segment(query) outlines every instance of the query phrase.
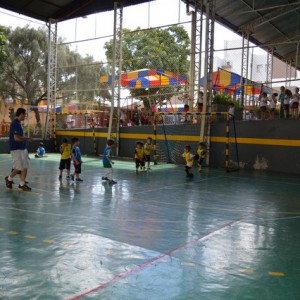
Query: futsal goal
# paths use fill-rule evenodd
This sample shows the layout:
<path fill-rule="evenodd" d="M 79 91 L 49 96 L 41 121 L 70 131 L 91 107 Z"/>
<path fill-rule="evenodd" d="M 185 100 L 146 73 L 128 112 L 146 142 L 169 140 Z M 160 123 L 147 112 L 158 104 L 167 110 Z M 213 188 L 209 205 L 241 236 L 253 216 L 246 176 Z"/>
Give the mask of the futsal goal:
<path fill-rule="evenodd" d="M 207 147 L 208 159 L 205 164 L 209 166 L 211 161 L 216 157 L 221 158 L 222 164 L 227 171 L 232 171 L 239 170 L 239 161 L 238 148 L 235 123 L 234 119 L 226 112 L 213 112 L 209 113 L 189 112 L 183 113 L 159 112 L 154 114 L 154 142 L 156 145 L 155 158 L 161 161 L 169 163 L 183 163 L 182 154 L 186 145 L 190 145 L 192 154 L 196 154 L 199 142 L 205 142 Z M 201 119 L 205 117 L 205 135 L 200 139 Z"/>

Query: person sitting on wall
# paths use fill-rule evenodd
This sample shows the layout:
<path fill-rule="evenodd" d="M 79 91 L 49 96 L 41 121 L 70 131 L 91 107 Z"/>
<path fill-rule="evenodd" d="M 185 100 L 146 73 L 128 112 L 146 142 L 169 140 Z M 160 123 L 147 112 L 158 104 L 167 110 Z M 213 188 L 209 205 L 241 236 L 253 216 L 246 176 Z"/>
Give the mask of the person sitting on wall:
<path fill-rule="evenodd" d="M 39 145 L 39 146 L 35 155 L 36 158 L 39 158 L 46 157 L 45 153 L 46 153 L 44 146 L 45 145 L 41 142 Z"/>

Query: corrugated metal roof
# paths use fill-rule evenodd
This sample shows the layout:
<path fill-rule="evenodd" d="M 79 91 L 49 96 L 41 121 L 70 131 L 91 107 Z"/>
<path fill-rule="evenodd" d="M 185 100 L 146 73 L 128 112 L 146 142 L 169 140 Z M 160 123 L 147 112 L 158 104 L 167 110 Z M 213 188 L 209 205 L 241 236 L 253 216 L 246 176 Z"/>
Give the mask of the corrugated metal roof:
<path fill-rule="evenodd" d="M 250 41 L 262 46 L 266 49 L 273 51 L 276 56 L 283 60 L 291 61 L 294 66 L 296 63 L 299 70 L 300 60 L 295 54 L 299 55 L 297 49 L 300 39 L 300 0 L 216 0 L 216 7 L 215 12 L 217 21 L 239 33 L 248 33 L 250 37 Z"/>
<path fill-rule="evenodd" d="M 274 51 L 274 55 L 283 60 L 291 61 L 293 65 L 299 69 L 300 65 L 300 58 L 298 52 L 298 47 L 300 39 L 300 0 L 215 0 L 216 6 L 215 5 L 216 20 L 223 25 L 239 33 L 248 32 L 250 37 L 250 41 L 256 44 L 267 48 L 271 51 Z M 47 22 L 51 19 L 59 21 L 65 20 L 114 9 L 114 0 L 23 0 L 13 1 L 11 0 L 0 0 L 0 7 L 22 14 Z M 124 6 L 139 4 L 151 1 L 152 0 L 124 0 Z M 183 0 L 192 4 L 198 0 Z M 208 0 L 204 0 L 205 5 Z"/>
<path fill-rule="evenodd" d="M 0 0 L 0 7 L 4 8 L 11 11 L 18 13 L 43 21 L 47 22 L 52 19 L 57 21 L 61 21 L 70 19 L 78 17 L 82 17 L 93 13 L 102 12 L 114 9 L 114 4 L 117 0 L 14 0 L 16 1 L 8 0 Z M 127 6 L 134 5 L 152 1 L 153 0 L 124 0 L 122 5 Z"/>

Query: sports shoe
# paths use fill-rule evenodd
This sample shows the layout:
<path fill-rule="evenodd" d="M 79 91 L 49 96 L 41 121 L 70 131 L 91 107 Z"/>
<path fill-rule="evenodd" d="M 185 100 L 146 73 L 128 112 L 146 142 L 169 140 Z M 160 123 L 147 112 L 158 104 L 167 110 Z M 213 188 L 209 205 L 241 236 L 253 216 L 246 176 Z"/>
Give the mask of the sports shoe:
<path fill-rule="evenodd" d="M 117 183 L 117 182 L 113 180 L 109 180 L 109 184 L 112 184 L 110 185 L 115 184 Z"/>
<path fill-rule="evenodd" d="M 147 169 L 148 171 L 152 170 L 149 166 Z"/>
<path fill-rule="evenodd" d="M 110 179 L 106 177 L 102 177 L 102 180 L 106 180 L 106 181 Z"/>
<path fill-rule="evenodd" d="M 59 175 L 59 180 L 62 180 L 62 175 Z"/>
<path fill-rule="evenodd" d="M 24 191 L 31 191 L 31 188 L 29 187 L 25 184 L 23 186 L 19 185 L 18 188 Z"/>
<path fill-rule="evenodd" d="M 12 189 L 12 187 L 13 181 L 8 180 L 8 176 L 5 177 L 6 187 Z"/>
<path fill-rule="evenodd" d="M 74 175 L 70 175 L 72 181 L 74 181 Z"/>
<path fill-rule="evenodd" d="M 84 181 L 80 178 L 76 178 L 76 182 L 82 182 Z"/>

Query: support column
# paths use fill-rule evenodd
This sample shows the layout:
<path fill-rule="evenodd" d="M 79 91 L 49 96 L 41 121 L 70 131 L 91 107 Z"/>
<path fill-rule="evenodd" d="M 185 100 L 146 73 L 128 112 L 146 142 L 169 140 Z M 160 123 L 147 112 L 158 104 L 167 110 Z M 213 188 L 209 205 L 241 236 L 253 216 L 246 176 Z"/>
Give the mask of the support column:
<path fill-rule="evenodd" d="M 272 49 L 268 49 L 267 60 L 267 70 L 266 79 L 266 83 L 268 87 L 272 87 L 273 75 L 273 58 L 274 48 L 270 48 Z"/>
<path fill-rule="evenodd" d="M 52 113 L 55 117 L 56 103 L 56 79 L 57 57 L 57 22 L 54 20 L 49 20 L 49 23 L 47 24 L 48 30 L 48 57 L 47 80 L 47 113 L 45 123 L 45 127 L 44 125 L 45 130 L 43 134 L 43 140 L 51 136 L 55 136 L 55 132 L 53 132 L 52 127 L 55 128 L 55 124 L 51 126 L 51 121 L 55 123 L 57 118 L 50 118 Z"/>
<path fill-rule="evenodd" d="M 240 85 L 241 83 L 241 98 L 240 96 L 241 105 L 244 105 L 245 101 L 245 86 L 247 85 L 248 73 L 249 52 L 249 40 L 250 32 L 248 31 L 242 33 L 242 52 L 241 71 L 241 80 Z"/>
<path fill-rule="evenodd" d="M 190 0 L 187 4 L 186 14 L 191 14 L 192 18 L 191 41 L 191 51 L 190 74 L 190 88 L 189 93 L 190 103 L 190 107 L 194 107 L 195 103 L 195 100 L 197 100 L 200 89 L 200 84 L 202 64 L 201 58 L 202 54 L 202 47 L 203 25 L 203 0 L 198 0 L 194 1 Z M 193 7 L 193 11 L 190 11 L 190 3 Z"/>
<path fill-rule="evenodd" d="M 123 6 L 122 1 L 114 3 L 114 25 L 113 48 L 112 74 L 111 97 L 112 95 L 111 101 L 111 105 L 107 138 L 108 139 L 112 138 L 115 139 L 116 145 L 116 155 L 119 155 L 119 130 L 120 100 L 121 77 L 122 63 L 122 38 L 123 32 L 122 28 L 123 16 Z M 117 124 L 116 128 L 117 131 L 114 135 L 112 132 L 113 116 L 114 112 L 114 107 L 115 103 L 113 102 L 117 102 L 117 114 L 118 112 L 117 120 Z M 114 86 L 117 79 L 117 87 Z"/>
<path fill-rule="evenodd" d="M 213 57 L 214 39 L 215 5 L 215 0 L 206 0 L 206 41 L 205 48 L 204 71 L 204 92 L 203 113 L 211 113 L 211 105 L 213 96 L 212 91 L 213 93 L 212 87 L 213 87 L 212 83 L 213 69 Z M 210 146 L 210 119 L 203 116 L 201 119 L 200 136 L 200 142 L 205 141 L 207 144 L 208 151 Z M 209 163 L 209 150 L 206 157 L 206 162 Z"/>

